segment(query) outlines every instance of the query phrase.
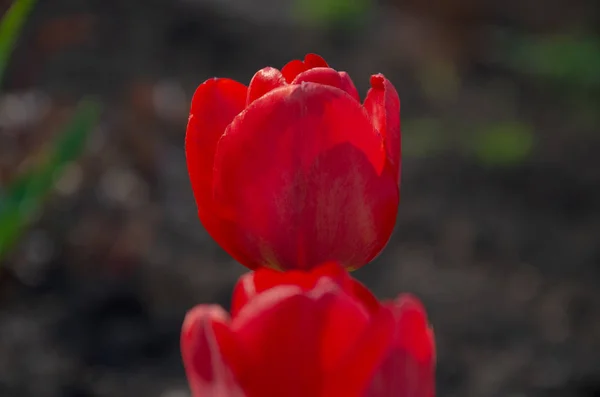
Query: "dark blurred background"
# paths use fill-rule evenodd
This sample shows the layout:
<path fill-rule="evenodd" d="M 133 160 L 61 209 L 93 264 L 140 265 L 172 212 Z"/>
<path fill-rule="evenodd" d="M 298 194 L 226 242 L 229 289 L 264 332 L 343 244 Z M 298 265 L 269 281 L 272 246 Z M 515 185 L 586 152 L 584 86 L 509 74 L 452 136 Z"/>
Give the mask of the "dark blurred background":
<path fill-rule="evenodd" d="M 386 0 L 49 0 L 36 3 L 12 55 L 0 96 L 0 183 L 4 187 L 30 171 L 56 139 L 81 97 L 94 95 L 103 110 L 74 162 L 62 168 L 45 202 L 31 214 L 25 229 L 0 259 L 0 397 L 189 397 L 179 354 L 179 330 L 185 311 L 201 301 L 227 305 L 235 279 L 244 271 L 209 238 L 198 220 L 186 170 L 183 144 L 190 98 L 197 85 L 211 76 L 231 77 L 247 83 L 255 71 L 267 65 L 278 67 L 311 51 L 323 55 L 334 68 L 348 71 L 364 96 L 371 74 L 382 72 L 395 83 L 402 100 L 403 158 L 402 196 L 396 233 L 381 257 L 355 274 L 381 297 L 392 297 L 402 291 L 416 292 L 426 305 L 438 336 L 438 396 L 541 396 L 600 397 L 600 2 L 593 0 Z M 3 11 L 11 3 L 0 0 Z"/>

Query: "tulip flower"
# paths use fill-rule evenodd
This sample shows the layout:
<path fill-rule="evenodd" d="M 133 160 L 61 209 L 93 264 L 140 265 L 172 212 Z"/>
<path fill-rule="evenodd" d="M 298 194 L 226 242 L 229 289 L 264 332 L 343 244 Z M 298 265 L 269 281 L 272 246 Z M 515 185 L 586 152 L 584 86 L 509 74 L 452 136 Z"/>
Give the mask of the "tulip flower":
<path fill-rule="evenodd" d="M 296 271 L 280 272 L 265 267 L 242 276 L 234 289 L 231 316 L 217 305 L 200 305 L 188 312 L 183 325 L 181 343 L 183 361 L 193 397 L 433 397 L 435 351 L 433 333 L 428 324 L 424 308 L 416 298 L 410 295 L 401 295 L 395 301 L 380 303 L 367 288 L 352 278 L 339 264 L 332 262 L 315 268 L 309 272 Z"/>
<path fill-rule="evenodd" d="M 362 103 L 348 73 L 335 71 L 318 55 L 308 54 L 303 61 L 293 60 L 280 70 L 269 67 L 259 70 L 247 86 L 227 78 L 212 78 L 200 85 L 193 96 L 186 136 L 186 153 L 188 169 L 200 219 L 210 235 L 235 259 L 252 270 L 264 266 L 278 269 L 308 269 L 330 260 L 339 261 L 346 269 L 356 269 L 371 261 L 386 245 L 394 228 L 399 198 L 400 164 L 400 101 L 394 86 L 381 74 L 370 76 L 371 87 Z"/>

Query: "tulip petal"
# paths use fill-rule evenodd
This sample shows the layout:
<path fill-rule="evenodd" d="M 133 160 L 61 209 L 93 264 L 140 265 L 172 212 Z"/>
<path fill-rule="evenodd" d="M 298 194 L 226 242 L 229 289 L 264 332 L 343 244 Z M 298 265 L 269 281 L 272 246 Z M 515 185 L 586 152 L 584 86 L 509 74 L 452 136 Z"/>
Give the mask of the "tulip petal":
<path fill-rule="evenodd" d="M 386 357 L 393 337 L 394 324 L 393 315 L 388 308 L 383 308 L 371 316 L 370 324 L 365 328 L 360 336 L 354 343 L 352 348 L 348 350 L 337 369 L 330 374 L 325 385 L 323 396 L 363 397 L 365 388 L 370 382 L 381 361 Z M 397 397 L 392 394 L 387 397 Z"/>
<path fill-rule="evenodd" d="M 292 286 L 278 286 L 258 295 L 245 306 L 234 320 L 232 326 L 240 341 L 240 345 L 247 357 L 251 358 L 252 367 L 243 372 L 248 374 L 239 381 L 250 396 L 279 396 L 302 397 L 314 395 L 319 390 L 321 374 L 316 359 L 319 355 L 319 340 L 321 329 L 320 321 L 316 317 L 314 302 L 303 293 L 300 288 Z M 251 368 L 261 368 L 258 371 Z M 301 378 L 302 382 L 297 381 Z"/>
<path fill-rule="evenodd" d="M 242 84 L 229 79 L 219 79 L 215 78 L 208 80 L 199 86 L 194 94 L 186 134 L 185 145 L 187 165 L 200 219 L 207 231 L 217 243 L 238 261 L 251 268 L 256 266 L 250 258 L 240 253 L 230 243 L 237 232 L 234 223 L 223 219 L 218 215 L 213 195 L 213 170 L 216 146 L 226 128 L 236 116 L 244 109 L 247 95 L 247 88 Z"/>
<path fill-rule="evenodd" d="M 252 375 L 239 380 L 249 396 L 284 396 L 295 397 L 320 396 L 327 372 L 340 361 L 344 354 L 356 341 L 366 326 L 368 318 L 361 306 L 341 290 L 337 284 L 323 277 L 314 289 L 306 293 L 296 286 L 278 286 L 258 295 L 245 306 L 237 317 L 233 320 L 232 327 L 246 356 L 251 358 L 252 368 L 260 368 L 260 371 L 249 371 Z"/>
<path fill-rule="evenodd" d="M 346 358 L 347 353 L 357 342 L 368 325 L 369 321 L 368 313 L 361 303 L 342 290 L 339 285 L 327 278 L 321 278 L 315 288 L 311 291 L 310 295 L 318 304 L 329 305 L 327 315 L 325 316 L 320 341 L 323 351 L 319 366 L 325 374 L 329 374 L 340 366 L 342 359 Z"/>
<path fill-rule="evenodd" d="M 257 100 L 233 121 L 218 144 L 215 160 L 215 195 L 231 220 L 235 220 L 244 233 L 246 251 L 260 251 L 265 265 L 283 269 L 308 269 L 330 260 L 340 261 L 344 267 L 358 268 L 374 258 L 386 244 L 394 227 L 398 201 L 398 189 L 394 175 L 385 172 L 386 165 L 385 150 L 381 139 L 361 105 L 339 89 L 319 84 L 304 83 L 274 90 Z"/>
<path fill-rule="evenodd" d="M 336 282 L 345 292 L 360 302 L 368 312 L 373 314 L 379 311 L 381 306 L 378 300 L 366 286 L 350 276 L 346 270 L 339 264 L 335 262 L 328 262 L 313 269 L 309 272 L 293 270 L 283 272 L 264 267 L 252 272 L 242 275 L 234 287 L 231 306 L 231 315 L 235 318 L 241 309 L 256 295 L 279 285 L 294 285 L 300 287 L 304 292 L 313 288 L 321 278 L 325 277 Z"/>
<path fill-rule="evenodd" d="M 298 60 L 292 60 L 285 65 L 281 70 L 282 75 L 283 75 L 288 83 L 291 83 L 296 76 L 301 73 L 309 69 L 302 61 Z"/>
<path fill-rule="evenodd" d="M 359 100 L 357 91 L 352 82 L 346 73 L 345 76 L 330 68 L 320 67 L 316 67 L 303 72 L 297 75 L 292 82 L 292 84 L 299 84 L 303 82 L 310 82 L 327 85 L 340 89 L 346 92 L 356 100 Z"/>
<path fill-rule="evenodd" d="M 354 98 L 358 101 L 360 101 L 360 98 L 357 90 L 352 80 L 347 72 L 343 71 L 342 70 L 339 74 L 341 78 L 342 82 L 342 89 L 347 92 Z"/>
<path fill-rule="evenodd" d="M 324 67 L 319 67 L 307 70 L 297 75 L 292 82 L 292 84 L 299 84 L 303 82 L 312 82 L 327 85 L 341 89 L 341 78 L 338 72 L 333 69 Z"/>
<path fill-rule="evenodd" d="M 373 314 L 377 313 L 381 309 L 381 305 L 379 301 L 368 288 L 361 283 L 357 280 L 353 278 L 348 276 L 345 283 L 344 288 L 351 295 L 363 304 L 363 305 L 369 313 Z"/>
<path fill-rule="evenodd" d="M 402 294 L 393 302 L 393 309 L 397 324 L 397 334 L 396 342 L 397 346 L 409 349 L 414 357 L 420 362 L 427 362 L 431 363 L 435 361 L 435 348 L 433 332 L 429 325 L 425 308 L 421 302 L 415 297 L 410 294 Z"/>
<path fill-rule="evenodd" d="M 307 67 L 311 68 L 322 67 L 329 67 L 329 66 L 325 60 L 325 59 L 318 55 L 313 53 L 310 53 L 306 55 L 304 59 L 304 63 Z"/>
<path fill-rule="evenodd" d="M 375 375 L 366 393 L 366 397 L 433 397 L 435 393 L 435 349 L 433 332 L 429 327 L 424 308 L 418 300 L 410 295 L 403 295 L 390 305 L 396 323 L 394 339 L 388 355 Z"/>
<path fill-rule="evenodd" d="M 398 94 L 392 83 L 381 74 L 371 76 L 371 87 L 364 102 L 364 106 L 372 120 L 374 126 L 383 136 L 389 161 L 392 165 L 397 175 L 399 181 L 400 177 L 401 157 L 400 107 L 400 102 Z"/>
<path fill-rule="evenodd" d="M 244 393 L 236 381 L 231 369 L 225 361 L 221 352 L 222 346 L 228 338 L 233 338 L 229 326 L 229 316 L 221 307 L 214 305 L 200 305 L 189 312 L 186 316 L 182 330 L 181 339 L 181 351 L 185 369 L 193 397 L 245 397 Z"/>
<path fill-rule="evenodd" d="M 293 60 L 289 62 L 282 68 L 281 72 L 285 78 L 288 83 L 291 83 L 297 75 L 307 70 L 318 67 L 328 67 L 327 62 L 323 58 L 316 54 L 307 54 L 304 59 L 304 61 L 298 60 Z"/>
<path fill-rule="evenodd" d="M 258 71 L 253 77 L 248 88 L 247 99 L 246 103 L 248 105 L 265 94 L 276 88 L 286 85 L 286 81 L 281 72 L 277 69 L 271 67 L 267 67 Z"/>
<path fill-rule="evenodd" d="M 232 317 L 236 317 L 240 310 L 253 298 L 258 294 L 263 292 L 271 288 L 281 285 L 292 285 L 300 287 L 303 291 L 307 291 L 315 287 L 316 283 L 323 277 L 327 277 L 341 285 L 348 285 L 351 292 L 354 292 L 354 280 L 348 274 L 342 266 L 335 262 L 329 262 L 315 268 L 308 272 L 293 270 L 283 272 L 264 267 L 242 275 L 235 286 L 232 298 L 231 309 Z M 364 293 L 360 291 L 362 297 Z"/>

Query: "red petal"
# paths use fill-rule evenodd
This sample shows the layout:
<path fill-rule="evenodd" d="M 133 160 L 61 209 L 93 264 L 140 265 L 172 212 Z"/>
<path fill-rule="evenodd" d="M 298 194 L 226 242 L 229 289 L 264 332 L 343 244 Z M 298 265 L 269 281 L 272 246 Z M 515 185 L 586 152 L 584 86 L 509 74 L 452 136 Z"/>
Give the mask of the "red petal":
<path fill-rule="evenodd" d="M 252 358 L 252 364 L 245 377 L 239 381 L 250 396 L 285 396 L 294 397 L 321 396 L 325 374 L 340 362 L 346 351 L 352 347 L 366 325 L 367 319 L 365 311 L 347 295 L 331 280 L 323 279 L 310 293 L 303 293 L 299 287 L 283 286 L 273 288 L 259 295 L 246 306 L 234 321 L 232 327 L 246 356 Z"/>
<path fill-rule="evenodd" d="M 256 290 L 254 280 L 256 272 L 250 272 L 246 273 L 240 277 L 234 288 L 232 296 L 231 309 L 231 315 L 234 319 L 238 315 L 239 311 L 252 299 L 256 296 L 258 292 Z M 264 269 L 269 270 L 275 272 L 275 270 L 264 268 L 258 269 L 260 270 Z"/>
<path fill-rule="evenodd" d="M 374 126 L 383 136 L 389 161 L 392 165 L 398 177 L 398 182 L 400 177 L 401 157 L 400 107 L 400 100 L 397 92 L 393 85 L 381 74 L 371 76 L 371 84 L 372 88 L 368 91 L 364 106 L 371 118 Z"/>
<path fill-rule="evenodd" d="M 331 68 L 317 67 L 303 72 L 297 75 L 291 84 L 299 84 L 303 82 L 311 82 L 330 86 L 341 89 L 346 92 L 356 100 L 359 100 L 357 91 L 352 82 L 347 74 L 343 75 Z"/>
<path fill-rule="evenodd" d="M 293 60 L 288 63 L 283 67 L 281 71 L 287 82 L 289 83 L 294 80 L 297 75 L 307 70 L 318 67 L 328 67 L 327 62 L 323 58 L 316 54 L 306 54 L 304 61 L 297 60 Z"/>
<path fill-rule="evenodd" d="M 292 60 L 285 65 L 281 70 L 282 75 L 283 75 L 288 83 L 289 83 L 299 74 L 309 69 L 302 61 L 298 60 Z"/>
<path fill-rule="evenodd" d="M 357 90 L 353 82 L 347 72 L 341 71 L 339 74 L 341 78 L 342 82 L 342 89 L 347 92 L 354 98 L 358 101 L 360 101 L 360 98 Z"/>
<path fill-rule="evenodd" d="M 389 353 L 374 377 L 366 395 L 368 397 L 433 397 L 435 393 L 435 350 L 433 332 L 428 325 L 425 311 L 421 303 L 415 298 L 409 295 L 405 295 L 398 298 L 390 307 L 394 314 L 396 325 L 394 340 Z"/>
<path fill-rule="evenodd" d="M 260 70 L 253 76 L 248 88 L 247 99 L 246 103 L 248 105 L 265 94 L 278 87 L 286 85 L 285 79 L 279 70 L 271 67 L 267 67 Z"/>
<path fill-rule="evenodd" d="M 326 277 L 335 281 L 344 286 L 348 285 L 350 292 L 353 292 L 354 284 L 345 269 L 335 262 L 328 262 L 313 269 L 309 272 L 299 271 L 294 270 L 283 272 L 263 267 L 253 272 L 247 273 L 241 276 L 234 289 L 231 308 L 232 317 L 236 317 L 240 310 L 253 298 L 258 294 L 279 285 L 294 285 L 300 287 L 304 292 L 314 288 L 319 279 Z"/>
<path fill-rule="evenodd" d="M 329 67 L 329 66 L 325 60 L 325 59 L 318 55 L 313 53 L 310 53 L 305 56 L 304 60 L 304 64 L 309 68 L 324 67 Z"/>
<path fill-rule="evenodd" d="M 354 278 L 348 277 L 347 280 L 347 284 L 344 289 L 350 294 L 361 302 L 368 312 L 372 314 L 379 312 L 381 305 L 379 301 L 367 287 Z"/>
<path fill-rule="evenodd" d="M 394 176 L 384 172 L 385 154 L 380 135 L 374 129 L 363 108 L 349 96 L 334 88 L 314 83 L 304 83 L 277 89 L 257 100 L 233 121 L 218 145 L 215 161 L 215 192 L 219 201 L 227 209 L 229 218 L 235 220 L 244 231 L 247 252 L 260 251 L 265 264 L 278 268 L 291 269 L 309 269 L 329 260 L 339 261 L 346 267 L 360 267 L 377 255 L 388 241 L 394 226 L 398 201 L 398 187 Z"/>
<path fill-rule="evenodd" d="M 327 85 L 341 89 L 342 85 L 341 78 L 337 71 L 330 68 L 319 67 L 317 68 L 313 68 L 303 72 L 297 75 L 292 82 L 292 84 L 299 84 L 303 82 L 312 82 Z"/>
<path fill-rule="evenodd" d="M 187 164 L 191 182 L 198 209 L 199 218 L 211 237 L 238 261 L 251 268 L 256 266 L 249 257 L 245 256 L 237 250 L 233 239 L 237 232 L 234 223 L 222 219 L 216 210 L 217 206 L 213 198 L 213 170 L 216 146 L 218 141 L 233 118 L 243 110 L 245 106 L 247 89 L 243 84 L 229 79 L 215 79 L 208 80 L 199 86 L 193 97 L 190 115 L 187 128 L 185 144 Z"/>
<path fill-rule="evenodd" d="M 397 323 L 397 337 L 396 342 L 397 346 L 405 348 L 411 351 L 412 356 L 416 358 L 419 362 L 427 362 L 432 363 L 435 359 L 435 349 L 433 336 L 433 332 L 429 326 L 426 312 L 424 307 L 420 301 L 415 297 L 409 294 L 403 294 L 396 299 L 393 304 L 393 308 Z"/>
<path fill-rule="evenodd" d="M 235 379 L 231 369 L 223 358 L 220 345 L 229 338 L 233 338 L 228 324 L 230 319 L 225 311 L 220 306 L 204 305 L 199 305 L 187 314 L 183 325 L 181 337 L 181 351 L 185 369 L 193 397 L 244 397 L 245 395 Z"/>
<path fill-rule="evenodd" d="M 250 397 L 277 396 L 302 397 L 315 395 L 319 389 L 321 375 L 318 364 L 321 325 L 315 314 L 314 302 L 297 287 L 289 286 L 278 286 L 259 295 L 243 308 L 235 319 L 233 325 L 234 330 L 246 355 L 251 358 L 250 365 L 239 380 Z"/>
<path fill-rule="evenodd" d="M 369 315 L 360 302 L 344 292 L 339 286 L 329 279 L 322 278 L 311 293 L 317 304 L 329 305 L 328 311 L 324 321 L 322 334 L 319 342 L 324 350 L 319 368 L 326 374 L 330 373 L 340 366 L 343 359 L 347 358 L 348 351 L 352 349 L 363 332 L 367 328 L 369 321 Z"/>
<path fill-rule="evenodd" d="M 352 349 L 348 350 L 346 356 L 341 360 L 341 364 L 336 370 L 332 372 L 325 385 L 323 396 L 363 397 L 362 392 L 370 382 L 378 366 L 389 350 L 393 335 L 394 325 L 393 317 L 389 309 L 384 308 L 373 315 L 370 323 L 355 342 Z"/>

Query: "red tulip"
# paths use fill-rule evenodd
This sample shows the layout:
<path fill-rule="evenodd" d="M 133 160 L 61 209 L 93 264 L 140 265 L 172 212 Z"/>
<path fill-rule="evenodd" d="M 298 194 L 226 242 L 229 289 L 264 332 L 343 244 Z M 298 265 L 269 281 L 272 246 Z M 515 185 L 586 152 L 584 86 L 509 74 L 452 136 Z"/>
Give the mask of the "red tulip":
<path fill-rule="evenodd" d="M 297 271 L 281 272 L 265 268 L 243 275 L 234 291 L 231 316 L 218 306 L 199 305 L 188 313 L 184 322 L 181 341 L 182 355 L 193 397 L 434 397 L 434 346 L 433 331 L 429 328 L 424 309 L 417 299 L 409 295 L 402 295 L 394 301 L 380 304 L 366 287 L 350 277 L 340 265 L 332 262 L 316 268 L 309 273 Z"/>
<path fill-rule="evenodd" d="M 280 70 L 268 67 L 256 72 L 248 87 L 233 80 L 221 78 L 209 79 L 198 87 L 193 98 L 186 136 L 186 155 L 190 177 L 201 221 L 212 237 L 238 261 L 252 269 L 263 266 L 281 269 L 309 269 L 325 261 L 336 260 L 351 270 L 370 262 L 385 247 L 394 227 L 399 197 L 400 159 L 400 102 L 395 88 L 382 74 L 371 76 L 371 87 L 362 105 L 355 87 L 347 73 L 334 71 L 319 55 L 308 54 L 303 61 L 294 60 Z"/>

